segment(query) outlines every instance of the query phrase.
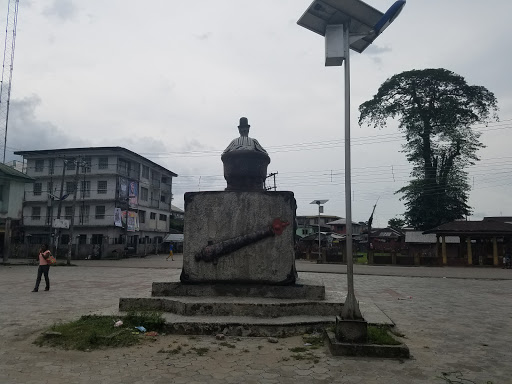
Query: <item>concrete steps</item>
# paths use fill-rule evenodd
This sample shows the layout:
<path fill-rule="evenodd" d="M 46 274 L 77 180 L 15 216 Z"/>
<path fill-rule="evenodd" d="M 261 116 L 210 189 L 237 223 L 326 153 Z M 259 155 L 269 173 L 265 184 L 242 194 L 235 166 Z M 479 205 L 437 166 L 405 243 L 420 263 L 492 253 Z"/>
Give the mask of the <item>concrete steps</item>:
<path fill-rule="evenodd" d="M 121 298 L 119 306 L 120 311 L 156 311 L 167 312 L 187 316 L 249 316 L 259 318 L 273 318 L 289 316 L 334 316 L 340 313 L 343 305 L 337 302 L 285 299 L 275 299 L 248 297 L 229 297 L 215 296 L 213 297 L 162 297 L 140 298 Z"/>
<path fill-rule="evenodd" d="M 325 299 L 325 286 L 319 283 L 299 278 L 295 284 L 281 286 L 277 285 L 220 283 L 210 284 L 183 284 L 180 282 L 154 282 L 152 285 L 152 296 L 156 297 L 165 296 L 207 297 L 225 296 L 240 297 L 252 297 L 286 299 L 323 300 Z"/>
<path fill-rule="evenodd" d="M 166 332 L 177 334 L 213 334 L 222 333 L 232 336 L 274 336 L 281 337 L 322 331 L 327 327 L 335 324 L 335 317 L 340 314 L 343 307 L 344 297 L 343 292 L 326 292 L 323 284 L 300 280 L 293 286 L 276 286 L 249 284 L 183 284 L 179 282 L 154 282 L 152 288 L 151 297 L 120 298 L 119 307 L 120 312 L 139 311 L 154 311 L 161 312 L 166 321 Z M 368 324 L 382 324 L 393 325 L 392 321 L 374 304 L 360 302 L 360 308 Z"/>

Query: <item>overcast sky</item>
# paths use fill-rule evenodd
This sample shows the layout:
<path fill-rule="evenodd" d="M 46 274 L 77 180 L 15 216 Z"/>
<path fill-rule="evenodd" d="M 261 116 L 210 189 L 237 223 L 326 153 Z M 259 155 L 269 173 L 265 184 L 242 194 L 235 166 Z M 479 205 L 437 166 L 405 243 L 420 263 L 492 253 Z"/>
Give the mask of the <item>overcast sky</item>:
<path fill-rule="evenodd" d="M 317 206 L 308 204 L 315 199 L 328 199 L 325 214 L 345 216 L 343 128 L 343 67 L 324 67 L 324 38 L 295 24 L 310 4 L 311 0 L 198 0 L 194 1 L 156 0 L 146 2 L 127 0 L 39 0 L 20 0 L 7 150 L 29 150 L 86 146 L 122 146 L 145 156 L 178 174 L 174 184 L 174 204 L 183 208 L 183 193 L 187 191 L 221 190 L 225 188 L 220 153 L 238 134 L 237 126 L 240 116 L 247 116 L 251 125 L 250 136 L 257 139 L 272 157 L 268 172 L 277 172 L 276 188 L 295 192 L 299 214 L 316 214 Z M 445 68 L 464 76 L 469 84 L 485 86 L 498 97 L 500 122 L 479 127 L 486 148 L 480 151 L 481 161 L 470 169 L 472 220 L 488 216 L 511 215 L 512 175 L 512 79 L 510 75 L 512 22 L 512 2 L 508 0 L 409 0 L 400 17 L 362 54 L 353 53 L 351 57 L 352 109 L 353 220 L 366 221 L 378 198 L 374 226 L 386 226 L 388 219 L 404 212 L 403 204 L 394 192 L 408 182 L 410 167 L 400 149 L 404 141 L 393 121 L 383 130 L 357 126 L 359 105 L 373 96 L 382 82 L 395 74 L 412 69 Z M 394 0 L 367 0 L 369 4 L 383 12 Z M 4 24 L 8 0 L 1 0 L 0 21 Z"/>

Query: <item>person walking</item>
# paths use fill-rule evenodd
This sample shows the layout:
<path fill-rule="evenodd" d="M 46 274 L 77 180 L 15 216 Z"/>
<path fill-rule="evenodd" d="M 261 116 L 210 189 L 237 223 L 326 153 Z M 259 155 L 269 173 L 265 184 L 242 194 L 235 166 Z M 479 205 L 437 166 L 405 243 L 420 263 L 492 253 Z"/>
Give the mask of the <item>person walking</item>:
<path fill-rule="evenodd" d="M 46 286 L 44 291 L 49 291 L 50 287 L 49 272 L 50 266 L 47 259 L 51 256 L 51 253 L 48 248 L 49 248 L 47 244 L 43 244 L 40 249 L 38 257 L 39 259 L 39 264 L 36 282 L 35 286 L 32 292 L 38 292 L 39 287 L 42 275 L 44 275 Z"/>
<path fill-rule="evenodd" d="M 166 259 L 167 261 L 170 257 L 172 261 L 174 261 L 173 254 L 173 245 L 174 244 L 170 243 L 169 250 L 169 254 Z"/>

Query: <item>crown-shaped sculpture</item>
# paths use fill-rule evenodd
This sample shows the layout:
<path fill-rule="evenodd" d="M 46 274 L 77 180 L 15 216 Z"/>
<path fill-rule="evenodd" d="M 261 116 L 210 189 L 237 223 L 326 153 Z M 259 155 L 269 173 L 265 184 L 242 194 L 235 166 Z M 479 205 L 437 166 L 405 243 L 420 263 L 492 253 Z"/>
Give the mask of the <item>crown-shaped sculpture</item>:
<path fill-rule="evenodd" d="M 224 165 L 224 177 L 227 182 L 227 191 L 247 191 L 264 190 L 264 184 L 267 174 L 267 167 L 270 162 L 270 158 L 265 150 L 256 139 L 250 138 L 248 135 L 250 126 L 246 117 L 242 117 L 238 127 L 240 136 L 232 141 L 222 154 L 221 159 Z"/>

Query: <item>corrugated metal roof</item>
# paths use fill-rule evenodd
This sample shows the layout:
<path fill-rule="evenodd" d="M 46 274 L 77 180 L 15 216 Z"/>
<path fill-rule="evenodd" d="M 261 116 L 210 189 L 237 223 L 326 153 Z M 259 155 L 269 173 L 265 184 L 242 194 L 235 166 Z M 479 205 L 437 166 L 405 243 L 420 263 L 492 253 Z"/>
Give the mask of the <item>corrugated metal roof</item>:
<path fill-rule="evenodd" d="M 164 242 L 183 242 L 184 238 L 184 235 L 182 234 L 170 234 L 166 235 L 163 241 Z"/>
<path fill-rule="evenodd" d="M 409 231 L 405 233 L 405 243 L 426 243 L 431 244 L 436 243 L 436 234 L 423 234 L 422 231 Z M 457 236 L 445 236 L 445 243 L 451 243 L 456 244 L 460 243 L 460 238 Z"/>
<path fill-rule="evenodd" d="M 345 225 L 346 223 L 346 218 L 341 218 L 339 219 L 331 222 L 325 223 L 328 225 Z M 352 222 L 352 225 L 356 225 L 361 226 L 361 224 L 360 223 Z"/>
<path fill-rule="evenodd" d="M 8 177 L 13 178 L 21 179 L 26 182 L 31 182 L 35 181 L 34 179 L 23 173 L 15 169 L 4 164 L 0 163 L 0 173 Z"/>
<path fill-rule="evenodd" d="M 512 224 L 509 224 L 497 221 L 486 220 L 484 221 L 455 221 L 443 224 L 435 228 L 422 232 L 425 233 L 432 233 L 440 235 L 444 234 L 447 235 L 484 235 L 488 236 L 495 235 L 512 235 Z"/>

